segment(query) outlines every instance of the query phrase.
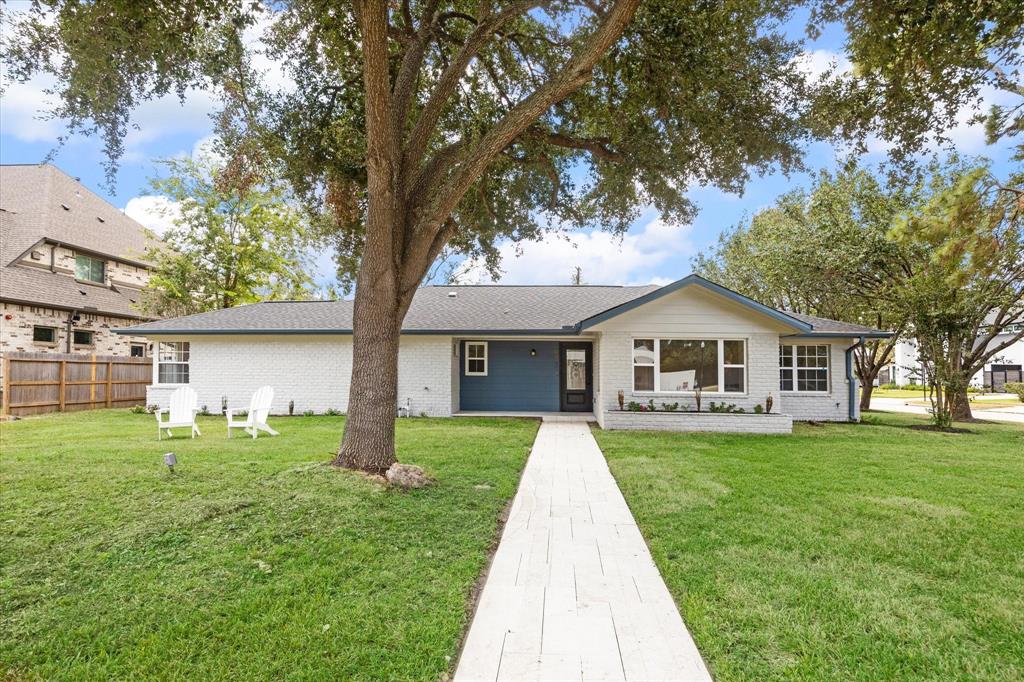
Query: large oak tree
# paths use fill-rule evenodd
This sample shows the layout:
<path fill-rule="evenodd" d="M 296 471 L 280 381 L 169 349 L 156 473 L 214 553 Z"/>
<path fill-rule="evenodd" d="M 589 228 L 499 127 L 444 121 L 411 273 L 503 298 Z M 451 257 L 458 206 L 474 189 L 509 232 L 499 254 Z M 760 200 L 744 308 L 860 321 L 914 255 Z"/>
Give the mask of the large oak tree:
<path fill-rule="evenodd" d="M 654 205 L 669 222 L 685 222 L 693 214 L 684 189 L 697 182 L 737 191 L 752 170 L 797 168 L 807 142 L 838 133 L 859 143 L 873 129 L 904 153 L 952 124 L 965 104 L 978 101 L 979 88 L 1019 66 L 1020 1 L 957 2 L 858 0 L 834 3 L 745 0 L 287 0 L 264 4 L 255 0 L 40 0 L 32 13 L 14 17 L 3 52 L 9 76 L 23 80 L 44 72 L 54 79 L 55 115 L 68 119 L 71 131 L 102 134 L 111 158 L 117 158 L 135 106 L 147 99 L 197 88 L 217 90 L 225 105 L 219 123 L 241 179 L 271 172 L 284 176 L 338 249 L 339 270 L 355 287 L 354 356 L 349 416 L 338 462 L 366 469 L 383 469 L 394 461 L 393 435 L 399 330 L 416 288 L 443 247 L 482 258 L 493 268 L 499 239 L 532 239 L 549 227 L 594 224 L 622 233 L 644 206 Z M 801 45 L 785 36 L 784 27 L 805 6 L 811 35 L 833 22 L 845 29 L 847 54 L 856 68 L 812 80 L 799 59 Z M 277 90 L 259 68 L 267 59 L 283 68 L 286 86 Z M 253 54 L 253 32 L 264 35 L 266 55 Z"/>

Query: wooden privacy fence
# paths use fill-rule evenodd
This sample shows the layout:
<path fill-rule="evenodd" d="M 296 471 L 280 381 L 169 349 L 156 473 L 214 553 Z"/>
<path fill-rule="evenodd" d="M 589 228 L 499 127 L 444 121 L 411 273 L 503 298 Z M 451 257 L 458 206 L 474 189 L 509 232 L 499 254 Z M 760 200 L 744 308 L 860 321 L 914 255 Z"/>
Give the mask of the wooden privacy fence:
<path fill-rule="evenodd" d="M 152 381 L 152 360 L 147 358 L 54 353 L 15 353 L 5 353 L 3 360 L 2 414 L 19 416 L 59 411 L 75 411 L 111 407 L 123 407 L 145 404 L 146 387 Z"/>

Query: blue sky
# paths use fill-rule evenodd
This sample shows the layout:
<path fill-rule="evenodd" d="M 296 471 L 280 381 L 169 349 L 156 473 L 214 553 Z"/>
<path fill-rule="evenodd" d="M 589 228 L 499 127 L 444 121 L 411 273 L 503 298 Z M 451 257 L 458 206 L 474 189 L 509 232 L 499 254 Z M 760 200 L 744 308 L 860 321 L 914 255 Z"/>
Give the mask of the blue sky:
<path fill-rule="evenodd" d="M 741 197 L 723 192 L 713 187 L 693 187 L 687 192 L 701 211 L 693 224 L 682 228 L 663 225 L 654 211 L 646 211 L 621 240 L 600 231 L 599 226 L 566 237 L 552 237 L 542 242 L 503 246 L 503 283 L 567 283 L 575 266 L 581 266 L 586 283 L 626 284 L 671 281 L 690 273 L 690 257 L 714 243 L 721 232 L 737 224 L 744 217 L 773 203 L 776 197 L 790 189 L 808 184 L 810 173 L 788 177 L 775 173 L 752 178 Z M 173 98 L 147 103 L 137 112 L 134 121 L 138 127 L 130 132 L 112 193 L 104 183 L 103 150 L 98 138 L 72 137 L 52 160 L 56 165 L 136 219 L 157 229 L 167 221 L 153 216 L 151 209 L 160 201 L 147 190 L 147 179 L 158 172 L 154 159 L 193 152 L 212 131 L 209 115 L 216 103 L 205 93 L 191 93 L 183 105 Z M 47 103 L 44 81 L 11 86 L 0 102 L 0 163 L 39 163 L 53 150 L 63 129 L 61 122 L 39 119 Z M 954 144 L 962 154 L 991 157 L 997 174 L 1009 169 L 1010 144 L 986 146 L 981 127 L 966 124 L 971 112 L 964 111 L 962 124 L 951 133 Z M 821 69 L 833 58 L 842 66 L 840 32 L 828 31 L 817 41 L 806 46 L 808 69 Z M 836 154 L 828 145 L 818 144 L 807 150 L 806 162 L 811 172 L 836 166 Z M 323 285 L 334 280 L 329 254 L 315 254 L 316 279 Z M 480 269 L 466 268 L 465 281 L 488 281 Z M 876 163 L 885 157 L 881 145 L 874 145 L 865 162 Z M 803 23 L 794 20 L 794 30 L 800 30 Z M 1000 95 L 989 93 L 990 101 L 996 101 Z"/>

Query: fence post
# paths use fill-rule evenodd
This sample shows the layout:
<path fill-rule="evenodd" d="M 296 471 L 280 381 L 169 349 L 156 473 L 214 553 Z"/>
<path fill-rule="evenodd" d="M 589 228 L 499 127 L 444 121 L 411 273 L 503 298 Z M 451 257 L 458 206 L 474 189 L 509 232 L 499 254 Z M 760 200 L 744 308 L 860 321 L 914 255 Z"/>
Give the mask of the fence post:
<path fill-rule="evenodd" d="M 62 359 L 60 362 L 59 372 L 58 403 L 59 401 L 58 412 L 65 412 L 65 400 L 66 364 L 66 360 Z"/>
<path fill-rule="evenodd" d="M 10 412 L 9 406 L 11 401 L 10 390 L 10 361 L 8 357 L 4 356 L 2 362 L 2 406 L 0 406 L 0 415 L 7 416 Z"/>
<path fill-rule="evenodd" d="M 112 407 L 112 369 L 113 365 L 112 361 L 107 361 L 106 378 L 106 407 Z"/>

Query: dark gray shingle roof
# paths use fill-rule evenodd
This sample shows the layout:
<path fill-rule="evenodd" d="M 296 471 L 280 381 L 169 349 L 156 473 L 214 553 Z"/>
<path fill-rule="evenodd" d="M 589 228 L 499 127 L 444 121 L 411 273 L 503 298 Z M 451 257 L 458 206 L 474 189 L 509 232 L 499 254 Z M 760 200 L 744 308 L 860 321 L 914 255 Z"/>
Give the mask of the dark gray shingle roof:
<path fill-rule="evenodd" d="M 878 334 L 879 330 L 862 325 L 838 321 L 820 317 L 788 311 L 785 311 L 789 316 L 812 325 L 814 334 L 819 334 L 834 333 L 844 335 Z"/>
<path fill-rule="evenodd" d="M 658 286 L 527 286 L 477 285 L 473 286 L 427 286 L 418 290 L 403 325 L 404 333 L 503 333 L 574 334 L 581 321 L 655 291 Z M 350 333 L 352 329 L 352 301 L 284 301 L 260 303 L 143 324 L 123 331 L 140 334 L 169 334 Z M 824 319 L 792 315 L 812 325 L 814 334 L 836 333 L 846 335 L 872 331 L 867 328 Z"/>
<path fill-rule="evenodd" d="M 614 286 L 520 286 L 481 285 L 477 286 L 427 286 L 418 290 L 403 324 L 403 331 L 411 333 L 493 331 L 552 333 L 570 331 L 582 319 L 635 298 L 657 288 L 653 286 L 626 287 Z M 260 303 L 143 324 L 133 328 L 136 332 L 249 333 L 269 332 L 310 333 L 346 333 L 352 330 L 352 300 L 334 301 L 281 301 Z"/>

